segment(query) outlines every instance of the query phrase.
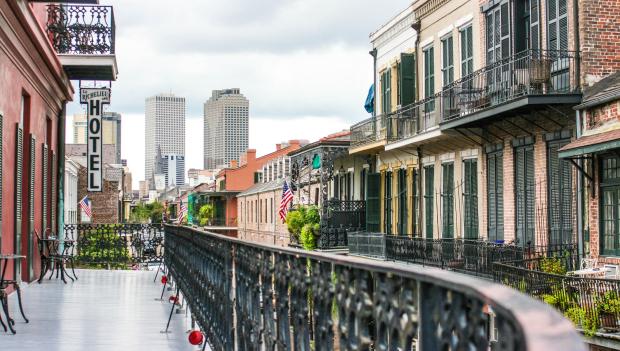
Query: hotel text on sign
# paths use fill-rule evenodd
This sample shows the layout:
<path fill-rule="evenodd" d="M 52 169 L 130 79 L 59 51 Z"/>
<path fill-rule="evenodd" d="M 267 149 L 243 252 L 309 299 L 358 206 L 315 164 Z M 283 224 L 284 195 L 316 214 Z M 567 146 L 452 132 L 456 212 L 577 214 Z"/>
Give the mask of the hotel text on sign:
<path fill-rule="evenodd" d="M 109 88 L 84 88 L 80 90 L 81 103 L 87 104 L 87 167 L 88 183 L 87 188 L 89 192 L 102 192 L 103 183 L 102 171 L 103 167 L 102 160 L 102 121 L 103 105 L 110 103 L 110 92 Z"/>

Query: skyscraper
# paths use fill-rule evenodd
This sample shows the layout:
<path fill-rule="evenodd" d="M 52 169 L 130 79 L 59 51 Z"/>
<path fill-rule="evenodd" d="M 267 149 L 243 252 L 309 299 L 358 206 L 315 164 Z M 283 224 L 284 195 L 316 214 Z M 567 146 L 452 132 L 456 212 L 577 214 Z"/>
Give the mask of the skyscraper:
<path fill-rule="evenodd" d="M 249 100 L 240 93 L 240 89 L 234 88 L 232 89 L 214 90 L 211 97 L 204 105 L 204 169 L 210 169 L 221 168 L 230 164 L 230 160 L 239 160 L 240 155 L 247 150 L 248 144 Z"/>
<path fill-rule="evenodd" d="M 181 97 L 177 97 L 173 94 L 160 94 L 146 98 L 145 107 L 145 179 L 150 180 L 153 176 L 153 169 L 158 147 L 160 148 L 162 154 L 173 154 L 185 157 L 185 115 L 186 111 L 185 98 Z M 186 170 L 182 169 L 180 173 L 184 174 Z"/>
<path fill-rule="evenodd" d="M 114 163 L 121 164 L 121 123 L 122 119 L 121 114 L 114 112 L 104 112 L 102 116 L 103 122 L 102 141 L 104 145 L 114 145 L 115 151 L 115 159 Z M 86 144 L 87 136 L 87 119 L 86 114 L 82 113 L 73 115 L 73 144 Z"/>

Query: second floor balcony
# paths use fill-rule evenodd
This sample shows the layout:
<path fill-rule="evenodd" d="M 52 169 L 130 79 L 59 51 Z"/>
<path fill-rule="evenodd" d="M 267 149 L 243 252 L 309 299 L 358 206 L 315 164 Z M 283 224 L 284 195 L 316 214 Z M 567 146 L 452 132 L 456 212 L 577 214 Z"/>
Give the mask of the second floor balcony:
<path fill-rule="evenodd" d="M 48 36 L 69 78 L 73 80 L 90 80 L 111 81 L 115 80 L 118 73 L 115 52 L 115 24 L 113 6 L 69 4 L 65 5 L 53 4 L 47 6 L 47 30 Z"/>

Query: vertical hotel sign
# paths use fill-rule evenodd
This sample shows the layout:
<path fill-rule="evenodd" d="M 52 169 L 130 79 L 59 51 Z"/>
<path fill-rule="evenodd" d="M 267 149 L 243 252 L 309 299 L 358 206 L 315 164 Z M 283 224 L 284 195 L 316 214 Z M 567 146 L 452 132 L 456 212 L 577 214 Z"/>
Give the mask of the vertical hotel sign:
<path fill-rule="evenodd" d="M 90 192 L 101 192 L 103 179 L 102 150 L 103 145 L 102 138 L 102 131 L 103 127 L 102 122 L 103 105 L 110 103 L 110 88 L 83 88 L 80 90 L 81 104 L 87 104 L 87 184 L 87 190 Z"/>

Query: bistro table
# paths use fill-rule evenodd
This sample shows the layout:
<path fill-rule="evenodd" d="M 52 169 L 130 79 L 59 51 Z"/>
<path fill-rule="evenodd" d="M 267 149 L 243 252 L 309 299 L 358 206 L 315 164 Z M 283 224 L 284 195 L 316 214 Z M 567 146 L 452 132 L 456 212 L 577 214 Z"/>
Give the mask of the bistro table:
<path fill-rule="evenodd" d="M 0 315 L 0 324 L 6 333 L 7 331 L 7 326 L 13 334 L 17 334 L 13 327 L 15 323 L 13 319 L 10 316 L 8 302 L 8 294 L 6 290 L 9 286 L 13 285 L 17 293 L 20 312 L 26 323 L 29 322 L 24 313 L 21 298 L 21 292 L 19 284 L 16 279 L 6 279 L 6 272 L 9 261 L 14 261 L 17 265 L 21 259 L 26 257 L 22 255 L 10 254 L 0 255 L 0 268 L 2 271 L 0 279 L 0 300 L 5 317 L 7 321 L 7 325 L 5 325 Z"/>
<path fill-rule="evenodd" d="M 604 267 L 600 267 L 598 268 L 590 268 L 582 269 L 570 272 L 572 275 L 584 277 L 590 277 L 588 276 L 597 277 L 604 277 L 606 272 L 611 272 L 612 270 L 608 268 Z"/>
<path fill-rule="evenodd" d="M 40 247 L 41 253 L 41 257 L 45 257 L 46 262 L 45 267 L 42 266 L 42 271 L 38 282 L 40 283 L 49 269 L 51 269 L 50 280 L 52 279 L 55 269 L 56 271 L 57 279 L 60 273 L 61 280 L 66 284 L 65 274 L 73 281 L 77 280 L 77 276 L 74 269 L 73 256 L 68 252 L 75 245 L 75 240 L 71 239 L 62 239 L 52 236 L 40 239 L 42 246 Z M 65 265 L 67 261 L 70 261 L 73 277 L 66 270 Z M 59 251 L 62 244 L 62 252 Z"/>

